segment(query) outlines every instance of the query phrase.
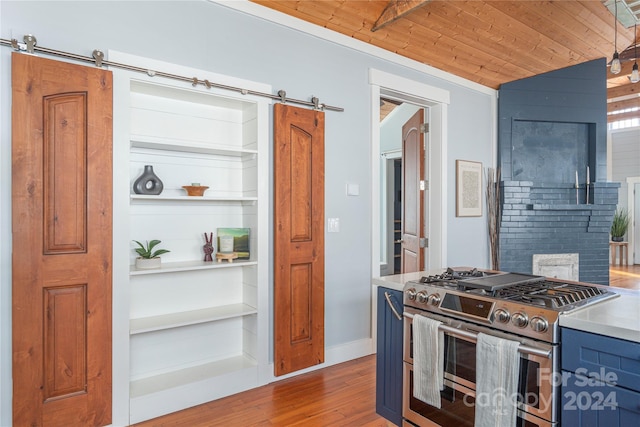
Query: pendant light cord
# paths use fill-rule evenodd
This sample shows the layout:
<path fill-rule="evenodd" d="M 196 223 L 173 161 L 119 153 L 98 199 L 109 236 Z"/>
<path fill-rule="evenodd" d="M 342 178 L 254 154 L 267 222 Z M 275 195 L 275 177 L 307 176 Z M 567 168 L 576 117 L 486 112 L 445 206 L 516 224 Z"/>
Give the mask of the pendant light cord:
<path fill-rule="evenodd" d="M 617 1 L 619 0 L 614 0 L 614 4 L 615 18 L 614 23 L 615 27 L 614 40 L 614 51 L 617 52 L 617 24 L 618 20 L 617 15 Z"/>

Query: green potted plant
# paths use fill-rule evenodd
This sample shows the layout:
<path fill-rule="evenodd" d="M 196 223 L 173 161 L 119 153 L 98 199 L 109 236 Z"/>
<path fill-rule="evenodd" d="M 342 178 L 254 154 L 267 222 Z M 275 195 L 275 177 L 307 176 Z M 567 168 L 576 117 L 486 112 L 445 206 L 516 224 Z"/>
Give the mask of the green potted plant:
<path fill-rule="evenodd" d="M 143 269 L 159 268 L 161 265 L 161 260 L 160 255 L 171 251 L 164 249 L 153 249 L 162 242 L 159 240 L 146 241 L 146 245 L 136 240 L 133 241 L 139 246 L 134 251 L 139 255 L 135 261 L 136 268 Z"/>
<path fill-rule="evenodd" d="M 629 213 L 626 208 L 619 208 L 615 211 L 611 227 L 611 240 L 615 242 L 619 242 L 623 241 L 623 237 L 626 233 L 630 222 Z"/>

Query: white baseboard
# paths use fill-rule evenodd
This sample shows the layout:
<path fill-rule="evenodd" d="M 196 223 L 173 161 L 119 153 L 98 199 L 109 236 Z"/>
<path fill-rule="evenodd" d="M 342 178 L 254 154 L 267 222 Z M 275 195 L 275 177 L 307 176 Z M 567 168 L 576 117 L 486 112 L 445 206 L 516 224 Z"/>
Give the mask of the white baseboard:
<path fill-rule="evenodd" d="M 269 364 L 270 377 L 268 381 L 269 383 L 281 380 L 317 370 L 362 357 L 375 353 L 375 348 L 373 338 L 367 338 L 332 347 L 325 348 L 325 362 L 321 364 L 317 365 L 277 377 L 273 375 L 274 371 L 274 363 Z"/>
<path fill-rule="evenodd" d="M 325 362 L 321 364 L 278 377 L 274 377 L 274 364 L 270 363 L 267 368 L 268 374 L 264 375 L 267 379 L 265 384 L 256 381 L 258 377 L 257 370 L 245 370 L 228 374 L 224 378 L 218 377 L 214 379 L 203 378 L 202 380 L 139 397 L 130 399 L 130 424 L 140 422 L 180 410 L 264 385 L 274 382 L 366 356 L 375 353 L 374 339 L 369 338 L 359 340 L 325 349 Z"/>

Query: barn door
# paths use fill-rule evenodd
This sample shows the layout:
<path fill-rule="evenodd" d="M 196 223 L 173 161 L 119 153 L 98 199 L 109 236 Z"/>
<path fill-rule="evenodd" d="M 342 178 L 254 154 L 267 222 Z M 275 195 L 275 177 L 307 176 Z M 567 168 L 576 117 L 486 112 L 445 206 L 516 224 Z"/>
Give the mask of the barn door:
<path fill-rule="evenodd" d="M 424 269 L 424 240 L 422 240 L 424 227 L 424 178 L 425 148 L 423 128 L 424 118 L 424 109 L 419 109 L 402 127 L 402 225 L 401 273 L 417 272 Z"/>
<path fill-rule="evenodd" d="M 13 424 L 17 426 L 98 426 L 111 424 L 111 371 L 112 165 L 112 74 L 107 71 L 15 53 L 12 57 L 12 207 L 13 253 L 12 263 Z"/>
<path fill-rule="evenodd" d="M 275 342 L 274 346 L 275 376 L 282 375 L 324 362 L 324 113 L 317 111 L 276 104 L 274 108 L 274 330 Z"/>

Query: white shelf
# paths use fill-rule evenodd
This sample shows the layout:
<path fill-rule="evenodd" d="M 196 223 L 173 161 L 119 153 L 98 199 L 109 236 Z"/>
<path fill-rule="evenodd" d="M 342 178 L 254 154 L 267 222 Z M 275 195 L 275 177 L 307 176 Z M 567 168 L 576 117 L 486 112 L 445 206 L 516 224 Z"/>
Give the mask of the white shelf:
<path fill-rule="evenodd" d="M 246 202 L 253 203 L 259 199 L 257 197 L 239 196 L 174 196 L 152 195 L 147 195 L 131 194 L 129 198 L 133 201 L 140 201 L 140 200 L 161 202 L 168 201 L 200 202 L 239 202 L 244 203 Z"/>
<path fill-rule="evenodd" d="M 170 389 L 180 387 L 185 385 L 228 374 L 232 372 L 255 367 L 257 362 L 245 356 L 237 356 L 231 358 L 169 372 L 133 381 L 130 384 L 130 395 L 132 399 Z"/>
<path fill-rule="evenodd" d="M 258 150 L 238 148 L 231 146 L 213 146 L 204 142 L 196 141 L 167 139 L 163 138 L 144 135 L 138 135 L 130 134 L 130 142 L 132 148 L 140 148 L 181 152 L 229 156 L 236 157 L 255 156 Z"/>
<path fill-rule="evenodd" d="M 257 310 L 253 307 L 243 304 L 233 304 L 229 305 L 195 310 L 134 319 L 130 319 L 130 334 L 133 335 L 158 331 L 203 323 L 210 322 L 256 314 Z"/>
<path fill-rule="evenodd" d="M 127 384 L 128 390 L 119 390 L 118 410 L 127 411 L 130 425 L 265 384 L 269 380 L 268 338 L 269 185 L 266 179 L 269 169 L 269 101 L 260 98 L 230 95 L 207 89 L 191 88 L 123 72 L 118 76 L 120 83 L 123 115 L 119 134 L 128 133 L 114 145 L 114 158 L 122 159 L 121 171 L 128 165 L 128 173 L 114 174 L 114 188 L 122 197 L 114 198 L 114 215 L 118 212 L 120 235 L 118 245 L 126 255 L 118 257 L 118 265 L 114 280 L 122 284 L 121 299 L 129 308 L 117 324 L 128 340 L 114 372 L 114 384 Z M 214 253 L 213 261 L 203 262 L 201 232 L 224 226 L 251 229 L 251 260 L 217 261 Z M 157 269 L 138 269 L 132 264 L 131 239 L 159 239 L 171 252 Z M 161 195 L 132 194 L 132 183 L 146 164 L 156 164 L 165 185 Z M 201 196 L 188 196 L 182 186 L 194 182 L 212 186 Z M 209 72 L 193 70 L 183 75 L 201 75 Z M 159 69 L 146 64 L 145 69 Z"/>
<path fill-rule="evenodd" d="M 223 262 L 212 261 L 208 262 L 202 261 L 168 262 L 162 264 L 161 268 L 153 269 L 137 269 L 134 265 L 130 265 L 130 275 L 140 275 L 159 274 L 190 271 L 226 268 L 239 268 L 247 266 L 257 265 L 257 261 L 253 261 L 249 260 L 245 261 L 241 260 L 234 260 L 233 262 L 221 261 Z"/>

